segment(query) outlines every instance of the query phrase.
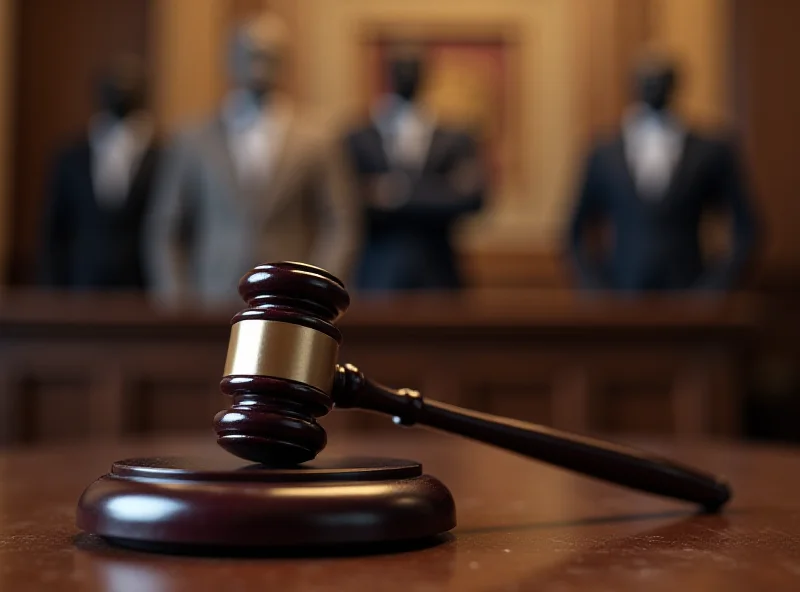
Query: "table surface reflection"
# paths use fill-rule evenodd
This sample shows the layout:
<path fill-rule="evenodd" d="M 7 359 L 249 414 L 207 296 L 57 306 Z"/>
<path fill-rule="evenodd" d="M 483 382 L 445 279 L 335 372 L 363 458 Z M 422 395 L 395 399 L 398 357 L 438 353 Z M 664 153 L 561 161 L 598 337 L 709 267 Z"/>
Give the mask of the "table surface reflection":
<path fill-rule="evenodd" d="M 683 504 L 611 486 L 479 444 L 418 429 L 377 436 L 333 435 L 327 453 L 381 455 L 422 460 L 425 470 L 447 483 L 457 501 L 458 527 L 434 546 L 354 556 L 320 557 L 297 554 L 242 558 L 171 556 L 121 550 L 79 532 L 74 524 L 76 502 L 85 486 L 106 471 L 113 460 L 131 455 L 202 454 L 215 446 L 213 438 L 152 440 L 143 442 L 73 444 L 55 448 L 9 451 L 0 456 L 0 590 L 99 590 L 163 592 L 185 590 L 429 590 L 536 590 L 564 592 L 574 590 L 723 591 L 800 589 L 800 455 L 793 449 L 719 442 L 679 443 L 639 440 L 638 445 L 727 476 L 734 487 L 734 500 L 723 515 L 703 516 Z"/>

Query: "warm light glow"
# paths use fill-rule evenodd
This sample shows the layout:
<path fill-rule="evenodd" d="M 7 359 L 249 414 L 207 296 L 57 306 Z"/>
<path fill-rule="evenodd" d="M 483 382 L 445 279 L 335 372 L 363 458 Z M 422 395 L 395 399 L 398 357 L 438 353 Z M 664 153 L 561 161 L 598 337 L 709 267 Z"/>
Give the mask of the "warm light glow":
<path fill-rule="evenodd" d="M 273 488 L 269 490 L 270 497 L 287 497 L 310 498 L 320 497 L 323 498 L 335 498 L 336 496 L 349 497 L 372 497 L 387 492 L 390 488 L 384 484 L 367 484 L 355 486 L 351 484 L 346 486 L 332 486 L 316 487 L 310 486 L 302 488 L 293 487 L 281 488 Z"/>
<path fill-rule="evenodd" d="M 107 510 L 110 517 L 115 520 L 131 522 L 155 522 L 170 519 L 185 509 L 182 502 L 174 498 L 140 495 L 129 495 L 116 498 L 109 502 Z"/>

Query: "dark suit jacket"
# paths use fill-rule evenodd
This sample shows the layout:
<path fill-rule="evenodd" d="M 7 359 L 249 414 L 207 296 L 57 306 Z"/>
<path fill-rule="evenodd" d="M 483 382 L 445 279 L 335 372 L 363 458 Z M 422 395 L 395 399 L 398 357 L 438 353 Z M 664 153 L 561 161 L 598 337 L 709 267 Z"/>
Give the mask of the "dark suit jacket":
<path fill-rule="evenodd" d="M 411 174 L 410 197 L 401 207 L 389 210 L 373 207 L 366 199 L 362 200 L 365 225 L 365 244 L 357 274 L 357 288 L 365 290 L 458 289 L 462 281 L 451 239 L 451 227 L 462 215 L 480 210 L 484 201 L 484 188 L 482 182 L 472 190 L 464 192 L 458 190 L 447 177 L 460 166 L 477 162 L 477 145 L 472 137 L 461 131 L 439 127 L 433 133 L 427 158 L 421 170 Z M 382 136 L 374 125 L 353 132 L 346 137 L 346 146 L 356 178 L 364 186 L 369 180 L 394 170 L 383 146 Z"/>
<path fill-rule="evenodd" d="M 51 174 L 42 221 L 38 281 L 45 285 L 74 289 L 141 289 L 145 287 L 142 259 L 142 228 L 145 212 L 149 201 L 156 162 L 159 157 L 159 150 L 154 144 L 144 153 L 126 199 L 118 209 L 104 208 L 97 202 L 93 188 L 91 168 L 91 150 L 88 138 L 84 137 L 69 145 L 56 156 Z"/>
<path fill-rule="evenodd" d="M 630 291 L 663 290 L 725 290 L 734 286 L 753 250 L 757 226 L 739 163 L 731 145 L 724 141 L 703 137 L 690 131 L 685 140 L 684 150 L 665 193 L 656 201 L 647 201 L 638 195 L 626 158 L 622 137 L 598 145 L 591 154 L 569 228 L 569 250 L 583 287 L 590 289 L 608 289 Z M 723 261 L 705 261 L 700 246 L 699 230 L 703 213 L 714 209 L 726 209 L 732 217 L 732 250 Z M 586 237 L 588 226 L 599 221 L 610 223 L 613 237 L 610 251 L 597 258 L 590 253 Z"/>

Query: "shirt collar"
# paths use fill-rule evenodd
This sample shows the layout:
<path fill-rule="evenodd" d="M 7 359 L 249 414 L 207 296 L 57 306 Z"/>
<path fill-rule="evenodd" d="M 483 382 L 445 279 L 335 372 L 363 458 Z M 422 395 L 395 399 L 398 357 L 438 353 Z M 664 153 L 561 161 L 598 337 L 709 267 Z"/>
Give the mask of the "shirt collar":
<path fill-rule="evenodd" d="M 239 133 L 244 132 L 257 126 L 267 118 L 268 108 L 266 105 L 260 105 L 248 92 L 241 90 L 233 90 L 227 97 L 223 103 L 222 110 L 222 119 L 230 131 Z"/>
<path fill-rule="evenodd" d="M 88 132 L 90 143 L 94 145 L 102 144 L 108 141 L 118 140 L 123 138 L 135 144 L 144 146 L 150 142 L 154 132 L 152 119 L 145 111 L 138 111 L 130 114 L 124 118 L 120 119 L 106 112 L 97 113 L 90 119 Z"/>
<path fill-rule="evenodd" d="M 434 126 L 435 118 L 423 106 L 415 102 L 409 101 L 394 93 L 390 93 L 382 97 L 372 109 L 372 119 L 378 129 L 383 133 L 391 132 L 398 122 L 408 118 L 413 118 L 428 126 Z"/>
<path fill-rule="evenodd" d="M 669 110 L 657 111 L 641 103 L 637 103 L 630 107 L 623 116 L 623 128 L 627 136 L 641 129 L 659 129 L 668 133 L 679 137 L 684 135 L 684 131 L 683 126 L 679 118 Z"/>

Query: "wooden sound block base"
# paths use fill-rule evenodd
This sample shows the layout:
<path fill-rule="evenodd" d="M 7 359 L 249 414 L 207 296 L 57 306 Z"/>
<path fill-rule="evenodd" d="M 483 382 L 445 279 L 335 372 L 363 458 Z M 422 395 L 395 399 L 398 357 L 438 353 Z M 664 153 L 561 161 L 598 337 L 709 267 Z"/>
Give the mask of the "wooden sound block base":
<path fill-rule="evenodd" d="M 246 463 L 231 456 L 213 458 L 164 457 L 127 459 L 113 463 L 111 471 L 87 487 L 78 503 L 77 526 L 83 530 L 118 545 L 154 551 L 203 552 L 218 550 L 319 547 L 419 541 L 447 532 L 455 526 L 455 505 L 449 490 L 438 480 L 423 473 L 419 462 L 382 458 L 331 458 L 293 467 L 275 468 Z"/>

